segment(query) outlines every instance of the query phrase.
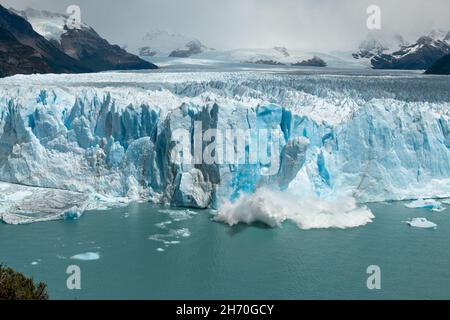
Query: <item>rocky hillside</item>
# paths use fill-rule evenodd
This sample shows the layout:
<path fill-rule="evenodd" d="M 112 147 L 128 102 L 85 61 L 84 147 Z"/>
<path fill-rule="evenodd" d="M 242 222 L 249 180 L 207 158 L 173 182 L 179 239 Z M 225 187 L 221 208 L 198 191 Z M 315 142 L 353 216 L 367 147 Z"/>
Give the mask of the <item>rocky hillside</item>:
<path fill-rule="evenodd" d="M 28 9 L 23 11 L 17 12 L 19 14 L 30 22 L 33 28 L 67 55 L 79 61 L 86 67 L 92 71 L 119 70 L 148 69 L 153 69 L 158 68 L 153 64 L 143 60 L 119 47 L 119 46 L 110 44 L 107 40 L 101 37 L 93 28 L 86 24 L 82 23 L 79 26 L 68 28 L 66 23 L 68 16 L 62 14 Z"/>
<path fill-rule="evenodd" d="M 36 50 L 29 46 L 24 45 L 17 40 L 8 30 L 0 27 L 0 77 L 4 77 L 13 74 L 49 73 L 53 71 L 53 69 L 42 57 Z"/>
<path fill-rule="evenodd" d="M 435 74 L 446 75 L 450 75 L 450 54 L 445 56 L 437 61 L 428 69 L 427 68 L 426 74 Z"/>
<path fill-rule="evenodd" d="M 89 26 L 83 25 L 78 29 L 62 25 L 67 17 L 63 15 L 45 12 L 41 13 L 35 10 L 28 10 L 21 12 L 6 9 L 0 5 L 0 58 L 0 76 L 4 77 L 16 74 L 47 73 L 77 73 L 94 72 L 111 70 L 150 69 L 158 68 L 153 64 L 143 60 L 110 43 L 101 37 Z"/>

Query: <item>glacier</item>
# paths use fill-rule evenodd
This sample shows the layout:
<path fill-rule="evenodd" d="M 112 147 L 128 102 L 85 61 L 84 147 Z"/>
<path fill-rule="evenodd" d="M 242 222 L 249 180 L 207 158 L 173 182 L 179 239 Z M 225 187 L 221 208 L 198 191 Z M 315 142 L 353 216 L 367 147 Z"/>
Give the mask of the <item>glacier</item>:
<path fill-rule="evenodd" d="M 217 220 L 230 224 L 260 221 L 276 226 L 288 218 L 303 228 L 332 227 L 345 228 L 369 223 L 374 217 L 363 204 L 376 201 L 441 198 L 450 198 L 450 83 L 449 79 L 411 74 L 388 75 L 384 74 L 306 74 L 287 72 L 240 71 L 236 72 L 152 72 L 148 73 L 116 72 L 76 75 L 18 75 L 0 80 L 0 218 L 7 223 L 24 223 L 64 218 L 76 218 L 86 210 L 135 201 L 148 201 L 180 207 L 203 209 L 217 208 Z M 211 128 L 227 130 L 268 129 L 276 130 L 280 134 L 279 169 L 273 176 L 263 175 L 263 164 L 183 164 L 176 161 L 176 148 L 180 143 L 173 134 L 178 128 L 194 132 L 194 123 L 201 121 L 204 131 Z"/>

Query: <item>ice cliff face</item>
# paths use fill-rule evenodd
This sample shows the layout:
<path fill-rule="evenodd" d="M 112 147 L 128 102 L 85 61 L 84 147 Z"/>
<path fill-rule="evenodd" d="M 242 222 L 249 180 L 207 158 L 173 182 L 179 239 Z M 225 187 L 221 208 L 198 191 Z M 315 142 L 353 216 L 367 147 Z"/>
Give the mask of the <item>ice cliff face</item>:
<path fill-rule="evenodd" d="M 329 199 L 345 196 L 361 202 L 450 196 L 450 83 L 441 79 L 414 75 L 409 77 L 299 75 L 258 73 L 224 73 L 159 73 L 151 74 L 109 73 L 75 76 L 18 76 L 0 80 L 0 181 L 35 187 L 65 190 L 90 196 L 153 201 L 194 208 L 219 207 L 224 203 L 234 202 L 262 188 L 270 188 L 288 193 L 296 199 Z M 271 129 L 280 134 L 279 168 L 274 175 L 264 175 L 263 164 L 205 164 L 189 165 L 177 162 L 176 146 L 181 143 L 172 133 L 181 128 L 194 133 L 194 124 L 200 122 L 204 131 L 210 128 L 227 129 Z"/>

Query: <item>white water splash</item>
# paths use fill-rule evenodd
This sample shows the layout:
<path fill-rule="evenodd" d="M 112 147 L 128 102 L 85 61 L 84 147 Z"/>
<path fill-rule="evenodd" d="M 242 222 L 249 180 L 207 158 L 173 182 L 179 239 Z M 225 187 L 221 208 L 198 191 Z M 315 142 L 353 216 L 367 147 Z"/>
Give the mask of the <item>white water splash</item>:
<path fill-rule="evenodd" d="M 371 222 L 374 216 L 370 210 L 364 206 L 359 206 L 354 198 L 346 196 L 338 197 L 321 198 L 313 196 L 309 196 L 306 198 L 300 198 L 288 192 L 282 192 L 265 188 L 261 188 L 254 193 L 242 196 L 233 203 L 227 202 L 221 205 L 214 220 L 226 223 L 231 226 L 241 223 L 251 224 L 255 222 L 261 222 L 273 227 L 280 226 L 284 221 L 289 220 L 293 221 L 300 229 L 334 228 L 338 228 L 342 229 L 356 227 L 365 225 Z"/>

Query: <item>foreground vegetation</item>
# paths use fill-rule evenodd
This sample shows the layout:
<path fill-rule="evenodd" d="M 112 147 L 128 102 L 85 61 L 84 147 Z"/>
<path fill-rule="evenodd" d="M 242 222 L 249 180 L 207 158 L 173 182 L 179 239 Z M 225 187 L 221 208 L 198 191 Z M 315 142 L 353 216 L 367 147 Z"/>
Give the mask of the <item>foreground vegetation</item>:
<path fill-rule="evenodd" d="M 47 286 L 42 282 L 35 284 L 32 278 L 26 278 L 22 273 L 17 272 L 12 269 L 0 264 L 0 300 L 48 300 Z"/>

